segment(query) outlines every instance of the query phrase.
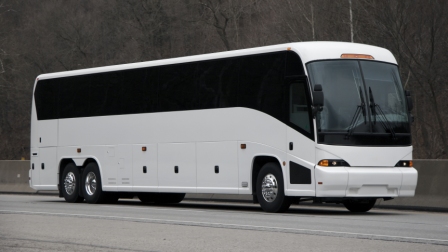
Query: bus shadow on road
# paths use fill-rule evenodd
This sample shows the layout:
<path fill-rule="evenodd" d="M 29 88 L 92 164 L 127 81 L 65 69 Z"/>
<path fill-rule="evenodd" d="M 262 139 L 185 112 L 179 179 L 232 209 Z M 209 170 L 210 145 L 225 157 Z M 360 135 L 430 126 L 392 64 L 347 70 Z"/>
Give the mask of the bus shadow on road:
<path fill-rule="evenodd" d="M 307 215 L 314 215 L 347 216 L 354 215 L 359 216 L 366 215 L 364 216 L 399 215 L 407 214 L 402 212 L 395 212 L 391 210 L 383 210 L 374 208 L 368 212 L 364 213 L 354 213 L 349 211 L 342 205 L 313 204 L 293 205 L 285 212 L 281 213 L 270 213 L 264 212 L 260 206 L 256 204 L 237 202 L 214 202 L 200 201 L 196 202 L 186 201 L 176 204 L 160 204 L 142 203 L 136 200 L 121 200 L 116 203 L 116 205 L 129 206 L 146 206 L 150 207 L 180 209 L 205 210 L 216 211 L 239 212 L 263 214 L 271 214 L 292 215 L 296 214 Z"/>

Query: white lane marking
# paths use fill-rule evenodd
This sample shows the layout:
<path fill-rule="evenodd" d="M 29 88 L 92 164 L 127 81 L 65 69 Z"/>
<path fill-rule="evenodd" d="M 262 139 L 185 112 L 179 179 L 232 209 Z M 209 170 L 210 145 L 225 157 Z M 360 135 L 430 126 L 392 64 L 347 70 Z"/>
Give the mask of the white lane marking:
<path fill-rule="evenodd" d="M 423 238 L 415 237 L 397 236 L 385 235 L 362 233 L 331 231 L 326 230 L 306 229 L 291 228 L 281 227 L 259 226 L 252 225 L 230 224 L 222 223 L 189 221 L 175 220 L 164 219 L 142 218 L 115 216 L 98 215 L 76 214 L 62 213 L 40 212 L 25 211 L 9 210 L 0 210 L 0 212 L 9 213 L 39 214 L 46 215 L 65 216 L 69 216 L 107 218 L 113 219 L 134 220 L 142 220 L 158 222 L 179 223 L 190 224 L 216 226 L 238 227 L 245 228 L 258 228 L 269 229 L 282 230 L 301 231 L 321 233 L 334 234 L 365 236 L 375 237 L 382 238 L 388 238 L 403 239 L 424 241 L 443 242 L 448 242 L 448 240 Z"/>
<path fill-rule="evenodd" d="M 183 212 L 198 212 L 203 213 L 201 212 L 206 212 L 208 211 L 190 210 L 183 210 L 168 208 L 148 207 L 131 207 L 113 206 L 101 206 L 99 207 L 112 208 L 119 208 L 136 209 L 147 210 L 151 210 L 164 211 L 169 210 Z"/>

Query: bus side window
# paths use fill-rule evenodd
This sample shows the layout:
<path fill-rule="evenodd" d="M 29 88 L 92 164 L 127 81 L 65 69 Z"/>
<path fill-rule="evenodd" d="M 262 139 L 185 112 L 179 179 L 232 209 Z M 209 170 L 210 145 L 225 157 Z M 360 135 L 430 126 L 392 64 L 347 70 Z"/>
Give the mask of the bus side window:
<path fill-rule="evenodd" d="M 308 108 L 308 101 L 306 93 L 306 88 L 305 83 L 294 83 L 290 85 L 290 96 L 289 121 L 293 124 L 304 130 L 309 133 L 311 133 L 310 124 L 310 120 Z"/>

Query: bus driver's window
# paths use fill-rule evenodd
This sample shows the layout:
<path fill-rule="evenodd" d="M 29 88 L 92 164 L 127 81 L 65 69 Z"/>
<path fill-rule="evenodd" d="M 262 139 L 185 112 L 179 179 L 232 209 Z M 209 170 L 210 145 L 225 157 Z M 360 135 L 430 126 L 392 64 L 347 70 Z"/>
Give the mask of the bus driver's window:
<path fill-rule="evenodd" d="M 310 132 L 310 121 L 308 109 L 308 102 L 306 94 L 306 88 L 305 83 L 294 83 L 290 85 L 290 105 L 289 118 L 290 122 L 306 131 L 306 132 Z"/>

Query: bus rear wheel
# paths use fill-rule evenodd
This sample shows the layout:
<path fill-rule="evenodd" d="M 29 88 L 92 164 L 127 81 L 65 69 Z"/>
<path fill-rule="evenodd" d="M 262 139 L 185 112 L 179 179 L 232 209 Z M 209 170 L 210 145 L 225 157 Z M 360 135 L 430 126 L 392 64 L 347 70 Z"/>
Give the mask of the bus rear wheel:
<path fill-rule="evenodd" d="M 273 163 L 266 163 L 261 169 L 259 173 L 257 178 L 256 191 L 258 200 L 263 210 L 267 212 L 284 212 L 290 207 L 291 203 L 291 198 L 287 197 L 284 192 L 284 187 L 283 176 L 280 168 L 277 164 Z"/>
<path fill-rule="evenodd" d="M 63 197 L 67 202 L 74 203 L 83 202 L 84 198 L 80 196 L 79 195 L 79 189 L 81 178 L 79 171 L 75 164 L 71 163 L 70 163 L 65 166 L 64 171 L 63 169 L 62 180 L 63 184 L 61 188 Z"/>
<path fill-rule="evenodd" d="M 97 164 L 92 162 L 92 163 L 87 164 L 83 172 L 81 185 L 82 192 L 86 202 L 94 204 L 99 203 L 107 202 L 107 195 L 102 190 L 101 175 L 100 177 L 99 169 Z"/>
<path fill-rule="evenodd" d="M 351 199 L 344 202 L 343 203 L 344 205 L 349 211 L 354 212 L 366 212 L 372 209 L 376 202 L 376 199 Z"/>

